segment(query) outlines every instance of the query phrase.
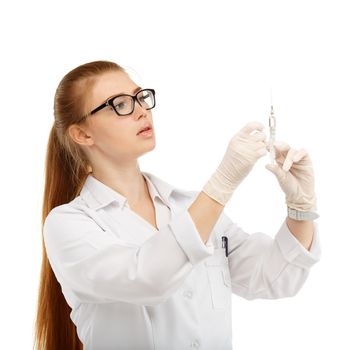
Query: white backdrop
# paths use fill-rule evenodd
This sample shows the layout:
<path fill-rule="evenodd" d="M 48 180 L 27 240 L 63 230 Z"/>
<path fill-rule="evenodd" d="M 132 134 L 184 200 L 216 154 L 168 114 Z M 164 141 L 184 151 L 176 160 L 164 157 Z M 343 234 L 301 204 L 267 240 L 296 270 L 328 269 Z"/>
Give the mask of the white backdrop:
<path fill-rule="evenodd" d="M 1 349 L 31 349 L 41 258 L 41 211 L 44 177 L 44 160 L 49 131 L 53 121 L 53 98 L 56 87 L 63 75 L 80 64 L 99 59 L 112 60 L 133 71 L 139 84 L 156 89 L 157 107 L 152 111 L 156 135 L 156 149 L 140 158 L 140 167 L 179 187 L 200 190 L 221 160 L 231 137 L 247 122 L 256 120 L 265 124 L 267 134 L 271 86 L 277 122 L 277 139 L 288 143 L 294 148 L 307 148 L 314 164 L 321 240 L 323 253 L 321 261 L 314 266 L 303 288 L 295 297 L 276 300 L 246 300 L 233 294 L 233 344 L 235 350 L 270 349 L 349 349 L 348 327 L 349 299 L 348 267 L 349 230 L 346 220 L 349 196 L 348 175 L 349 102 L 350 69 L 349 36 L 350 28 L 348 3 L 340 0 L 244 1 L 65 1 L 14 1 L 0 5 L 1 53 L 0 77 L 1 99 L 1 205 L 2 241 L 0 259 L 1 277 Z M 283 194 L 274 175 L 263 167 L 270 159 L 266 156 L 260 160 L 235 193 L 225 210 L 230 217 L 248 232 L 262 231 L 273 237 L 285 218 L 286 212 Z"/>

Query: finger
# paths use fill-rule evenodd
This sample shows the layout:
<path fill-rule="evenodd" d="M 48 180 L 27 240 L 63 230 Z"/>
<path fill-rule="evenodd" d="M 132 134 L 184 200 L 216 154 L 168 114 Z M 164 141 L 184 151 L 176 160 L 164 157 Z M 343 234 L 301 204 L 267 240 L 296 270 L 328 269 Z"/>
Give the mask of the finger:
<path fill-rule="evenodd" d="M 306 156 L 307 156 L 307 151 L 304 149 L 299 150 L 296 154 L 295 154 L 293 158 L 293 162 L 298 162 Z"/>
<path fill-rule="evenodd" d="M 281 168 L 281 167 L 276 164 L 266 164 L 265 167 L 267 169 L 273 173 L 274 173 L 280 183 L 283 184 L 283 183 L 286 179 L 286 172 L 284 172 Z"/>
<path fill-rule="evenodd" d="M 293 159 L 295 155 L 298 152 L 295 149 L 291 148 L 290 148 L 287 155 L 282 167 L 282 169 L 286 172 L 288 172 L 291 167 L 293 163 Z"/>
<path fill-rule="evenodd" d="M 254 143 L 252 147 L 255 149 L 259 149 L 262 148 L 267 150 L 268 152 L 268 144 L 264 139 L 263 141 L 259 141 L 255 142 Z"/>
<path fill-rule="evenodd" d="M 256 152 L 260 158 L 261 157 L 264 156 L 268 153 L 265 147 L 261 148 L 261 146 Z"/>
<path fill-rule="evenodd" d="M 260 131 L 262 132 L 257 132 L 254 134 L 250 135 L 250 139 L 254 141 L 262 141 L 266 140 L 267 136 L 264 132 Z"/>
<path fill-rule="evenodd" d="M 282 141 L 275 141 L 273 145 L 273 146 L 275 150 L 275 158 L 277 163 L 282 167 L 283 163 L 285 160 L 287 154 L 290 149 L 290 146 L 286 143 Z"/>
<path fill-rule="evenodd" d="M 252 131 L 257 130 L 262 130 L 264 129 L 264 125 L 262 123 L 255 121 L 254 121 L 246 124 L 240 131 L 241 133 L 249 135 Z"/>
<path fill-rule="evenodd" d="M 269 143 L 270 145 L 269 141 L 265 140 L 263 141 L 262 141 L 265 148 L 269 151 Z"/>
<path fill-rule="evenodd" d="M 282 141 L 275 141 L 273 145 L 274 145 L 274 147 L 278 153 L 281 153 L 289 151 L 290 147 L 288 144 Z"/>

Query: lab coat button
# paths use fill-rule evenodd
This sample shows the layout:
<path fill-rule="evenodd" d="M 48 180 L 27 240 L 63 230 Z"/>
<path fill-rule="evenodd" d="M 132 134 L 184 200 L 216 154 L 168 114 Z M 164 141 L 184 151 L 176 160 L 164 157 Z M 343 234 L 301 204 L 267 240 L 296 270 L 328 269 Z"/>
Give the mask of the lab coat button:
<path fill-rule="evenodd" d="M 191 348 L 195 348 L 199 347 L 199 343 L 198 340 L 194 340 L 190 345 Z"/>
<path fill-rule="evenodd" d="M 184 291 L 183 295 L 188 298 L 191 299 L 193 295 L 192 291 L 188 290 L 186 291 Z"/>

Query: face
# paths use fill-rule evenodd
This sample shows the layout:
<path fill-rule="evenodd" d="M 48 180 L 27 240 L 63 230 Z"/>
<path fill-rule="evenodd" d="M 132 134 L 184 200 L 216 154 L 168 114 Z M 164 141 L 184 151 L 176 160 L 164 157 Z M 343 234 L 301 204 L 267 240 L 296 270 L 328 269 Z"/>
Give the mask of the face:
<path fill-rule="evenodd" d="M 142 107 L 135 100 L 135 106 L 132 114 L 124 116 L 118 116 L 110 105 L 100 110 L 86 119 L 86 123 L 83 128 L 86 135 L 85 141 L 86 149 L 92 162 L 95 157 L 123 162 L 137 159 L 141 155 L 151 150 L 155 147 L 155 136 L 151 110 L 147 110 Z M 97 82 L 93 85 L 89 100 L 87 102 L 88 110 L 92 110 L 104 102 L 111 97 L 122 93 L 133 95 L 141 88 L 131 80 L 129 76 L 123 72 L 115 71 L 106 73 L 98 77 Z M 141 135 L 137 135 L 138 131 L 148 123 L 152 129 L 151 136 Z M 83 141 L 83 135 L 80 133 L 80 140 Z"/>

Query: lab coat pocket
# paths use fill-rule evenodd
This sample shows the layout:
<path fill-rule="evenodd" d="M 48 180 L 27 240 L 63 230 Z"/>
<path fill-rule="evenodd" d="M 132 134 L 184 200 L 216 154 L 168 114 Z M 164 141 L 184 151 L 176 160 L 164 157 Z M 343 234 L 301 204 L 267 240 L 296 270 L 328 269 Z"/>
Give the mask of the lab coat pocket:
<path fill-rule="evenodd" d="M 230 307 L 231 303 L 231 280 L 230 273 L 228 265 L 228 259 L 225 255 L 225 250 L 222 248 L 214 248 L 214 254 L 206 259 L 205 262 L 207 270 L 208 278 L 211 291 L 212 305 L 214 309 L 220 309 Z"/>

